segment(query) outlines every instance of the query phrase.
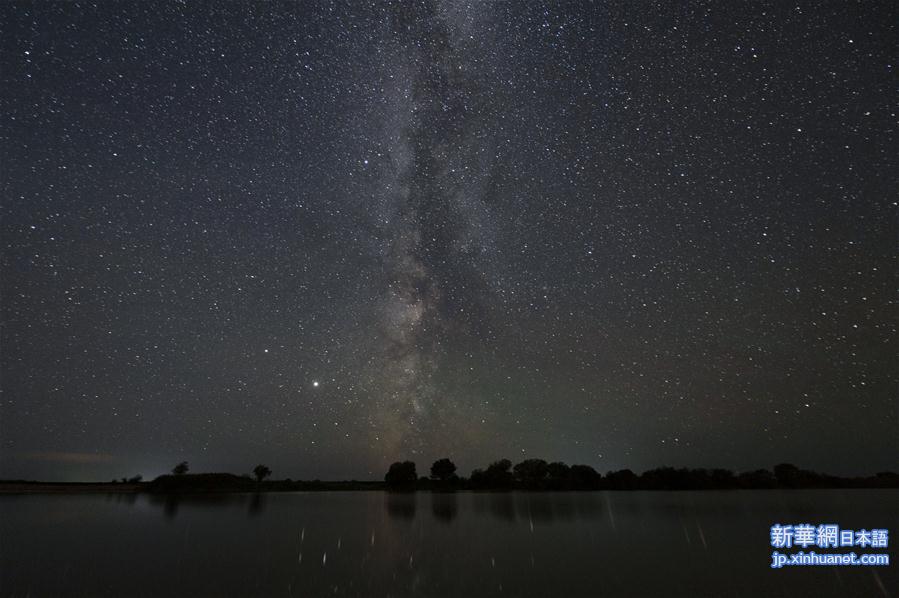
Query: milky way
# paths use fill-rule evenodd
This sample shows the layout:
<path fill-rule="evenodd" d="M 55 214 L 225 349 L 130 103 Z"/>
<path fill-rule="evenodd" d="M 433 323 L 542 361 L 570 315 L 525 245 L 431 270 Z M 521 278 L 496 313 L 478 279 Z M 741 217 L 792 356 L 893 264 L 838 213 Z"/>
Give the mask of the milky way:
<path fill-rule="evenodd" d="M 868 473 L 897 466 L 894 290 L 896 218 L 895 10 L 891 3 L 795 4 L 448 2 L 291 4 L 5 3 L 0 7 L 3 47 L 0 68 L 2 212 L 0 477 L 94 479 L 162 473 L 184 459 L 196 470 L 246 471 L 263 461 L 281 478 L 379 478 L 392 460 L 412 458 L 423 472 L 434 459 L 450 455 L 464 474 L 495 459 L 538 457 L 611 469 L 667 465 L 749 469 L 786 461 L 835 473 Z"/>
<path fill-rule="evenodd" d="M 399 98 L 397 118 L 391 122 L 389 182 L 382 189 L 382 206 L 378 213 L 387 281 L 378 340 L 383 355 L 377 363 L 382 402 L 377 412 L 391 452 L 398 448 L 416 454 L 439 438 L 440 429 L 459 407 L 452 389 L 437 389 L 434 382 L 446 345 L 451 345 L 454 332 L 469 321 L 464 309 L 479 309 L 488 299 L 483 273 L 489 259 L 490 224 L 483 180 L 490 176 L 490 162 L 480 158 L 491 139 L 478 139 L 477 96 L 475 84 L 467 78 L 457 54 L 465 52 L 452 37 L 452 15 L 441 14 L 433 4 L 395 8 L 389 13 L 391 70 L 406 75 L 393 78 L 385 91 L 388 97 Z M 465 302 L 453 295 L 453 289 L 465 287 Z"/>

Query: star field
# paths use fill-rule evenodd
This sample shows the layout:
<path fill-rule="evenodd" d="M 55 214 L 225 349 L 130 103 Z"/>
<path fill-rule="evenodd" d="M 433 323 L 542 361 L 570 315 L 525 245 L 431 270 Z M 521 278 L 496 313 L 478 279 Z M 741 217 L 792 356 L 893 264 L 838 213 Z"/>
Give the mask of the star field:
<path fill-rule="evenodd" d="M 868 473 L 897 466 L 895 278 L 896 198 L 895 10 L 890 3 L 689 3 L 414 2 L 257 4 L 113 3 L 6 3 L 0 8 L 2 216 L 0 478 L 101 479 L 141 473 L 150 478 L 187 459 L 194 471 L 245 471 L 263 461 L 281 478 L 379 479 L 392 460 L 452 458 L 464 474 L 497 458 L 540 457 L 592 465 L 602 471 L 664 465 L 750 469 L 785 461 L 834 473 Z"/>

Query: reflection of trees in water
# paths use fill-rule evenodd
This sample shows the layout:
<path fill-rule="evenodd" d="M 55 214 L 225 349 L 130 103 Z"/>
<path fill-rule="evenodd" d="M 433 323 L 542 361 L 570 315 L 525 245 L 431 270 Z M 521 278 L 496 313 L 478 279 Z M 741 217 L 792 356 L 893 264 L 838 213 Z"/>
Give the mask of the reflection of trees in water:
<path fill-rule="evenodd" d="M 494 493 L 475 493 L 473 496 L 473 510 L 477 513 L 482 514 L 486 513 L 500 519 L 508 521 L 514 521 L 516 517 L 514 498 L 512 494 L 507 492 L 498 492 Z"/>
<path fill-rule="evenodd" d="M 559 520 L 588 519 L 601 519 L 607 515 L 603 505 L 605 498 L 592 493 L 580 495 L 574 492 L 569 492 L 559 495 L 551 493 L 518 493 L 497 492 L 493 493 L 473 493 L 472 507 L 475 514 L 486 515 L 507 521 L 518 521 L 547 523 Z"/>
<path fill-rule="evenodd" d="M 530 493 L 519 496 L 519 500 L 517 505 L 518 511 L 523 518 L 526 514 L 531 521 L 550 522 L 557 520 L 571 520 L 577 518 L 593 518 L 602 513 L 599 509 L 600 501 L 593 497 L 587 500 L 572 500 L 572 494 L 566 494 L 562 498 L 551 494 Z"/>
<path fill-rule="evenodd" d="M 571 502 L 577 518 L 584 519 L 601 519 L 607 515 L 606 503 L 607 497 L 587 492 L 589 493 L 571 493 L 567 499 Z"/>
<path fill-rule="evenodd" d="M 253 494 L 237 493 L 209 493 L 187 494 L 176 493 L 164 494 L 147 494 L 150 505 L 161 507 L 167 518 L 174 518 L 181 506 L 204 508 L 202 509 L 217 508 L 247 504 L 247 516 L 256 516 L 265 510 L 266 502 L 264 494 L 258 492 Z"/>
<path fill-rule="evenodd" d="M 448 493 L 431 493 L 431 501 L 432 513 L 435 519 L 448 523 L 457 517 L 458 509 L 458 501 L 456 493 L 452 492 Z"/>
<path fill-rule="evenodd" d="M 384 505 L 388 516 L 393 519 L 410 521 L 415 518 L 420 494 L 423 500 L 429 500 L 431 515 L 434 520 L 449 524 L 459 516 L 461 500 L 470 501 L 472 512 L 477 515 L 490 517 L 509 522 L 536 522 L 547 523 L 577 519 L 602 519 L 608 516 L 606 502 L 609 498 L 592 493 L 567 492 L 562 494 L 533 492 L 522 493 L 518 492 L 459 493 L 455 492 L 384 492 Z M 181 507 L 206 509 L 225 508 L 231 506 L 242 507 L 248 517 L 258 517 L 267 507 L 268 497 L 265 492 L 248 493 L 199 493 L 141 494 L 152 506 L 161 507 L 166 517 L 174 518 Z M 126 504 L 135 504 L 138 494 L 107 495 L 106 500 Z M 615 505 L 628 511 L 642 512 L 646 506 L 637 501 L 626 501 L 621 505 Z M 664 502 L 659 508 L 666 509 Z"/>
<path fill-rule="evenodd" d="M 163 506 L 165 515 L 169 518 L 174 518 L 177 513 L 179 501 L 177 495 L 169 495 L 165 497 L 164 505 Z"/>
<path fill-rule="evenodd" d="M 489 507 L 489 512 L 494 516 L 498 518 L 510 521 L 514 521 L 516 517 L 514 500 L 512 495 L 508 493 L 498 493 L 490 496 Z"/>
<path fill-rule="evenodd" d="M 249 502 L 249 506 L 247 512 L 248 516 L 253 517 L 258 515 L 264 511 L 266 502 L 265 494 L 260 492 L 255 492 L 252 496 Z"/>
<path fill-rule="evenodd" d="M 566 519 L 571 519 L 573 514 L 572 505 L 566 501 L 555 503 L 550 499 L 540 496 L 524 495 L 517 506 L 522 515 L 526 515 L 530 521 L 547 522 L 554 522 L 557 518 Z"/>
<path fill-rule="evenodd" d="M 107 502 L 112 502 L 119 504 L 133 505 L 137 499 L 138 493 L 134 492 L 119 492 L 115 493 L 108 493 L 104 495 Z"/>
<path fill-rule="evenodd" d="M 385 495 L 385 502 L 388 515 L 393 518 L 405 519 L 410 520 L 414 518 L 417 506 L 417 493 L 401 493 L 387 492 Z"/>

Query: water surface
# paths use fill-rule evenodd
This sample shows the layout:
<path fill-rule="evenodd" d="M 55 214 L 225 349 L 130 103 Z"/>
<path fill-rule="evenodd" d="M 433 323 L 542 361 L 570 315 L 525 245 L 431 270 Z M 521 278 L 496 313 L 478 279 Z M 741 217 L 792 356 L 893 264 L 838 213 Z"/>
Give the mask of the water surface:
<path fill-rule="evenodd" d="M 380 492 L 339 492 L 240 494 L 173 498 L 138 495 L 24 495 L 0 497 L 0 596 L 368 596 L 554 596 L 896 596 L 899 586 L 898 566 L 770 569 L 769 527 L 774 523 L 836 523 L 845 528 L 887 528 L 896 535 L 899 519 L 899 490 L 804 490 L 788 491 L 388 494 Z"/>

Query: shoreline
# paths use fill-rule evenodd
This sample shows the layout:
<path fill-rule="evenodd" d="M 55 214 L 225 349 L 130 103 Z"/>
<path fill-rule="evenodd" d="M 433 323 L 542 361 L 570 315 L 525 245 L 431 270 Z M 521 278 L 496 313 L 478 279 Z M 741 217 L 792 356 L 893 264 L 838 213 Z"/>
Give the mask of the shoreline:
<path fill-rule="evenodd" d="M 69 495 L 76 494 L 133 494 L 164 495 L 231 494 L 345 491 L 349 492 L 368 491 L 378 491 L 398 494 L 431 493 L 500 493 L 521 492 L 525 493 L 540 492 L 566 493 L 603 492 L 717 492 L 776 490 L 790 491 L 799 490 L 896 490 L 896 487 L 872 486 L 855 486 L 744 488 L 690 488 L 580 489 L 539 489 L 517 488 L 494 489 L 484 488 L 455 488 L 449 489 L 427 488 L 407 490 L 391 490 L 382 482 L 305 482 L 302 487 L 268 487 L 264 485 L 256 488 L 187 488 L 175 490 L 153 490 L 148 482 L 139 484 L 98 482 L 0 482 L 0 495 L 51 494 Z"/>
<path fill-rule="evenodd" d="M 0 482 L 0 494 L 73 494 L 96 493 L 139 493 L 145 490 L 137 484 L 120 483 L 114 484 L 106 482 Z"/>

